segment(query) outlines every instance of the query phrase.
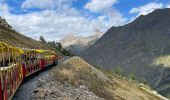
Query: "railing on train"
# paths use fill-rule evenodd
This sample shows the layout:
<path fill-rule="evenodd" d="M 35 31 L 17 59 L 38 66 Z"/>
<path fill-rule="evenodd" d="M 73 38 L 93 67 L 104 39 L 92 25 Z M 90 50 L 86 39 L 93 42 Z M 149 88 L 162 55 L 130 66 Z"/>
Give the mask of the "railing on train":
<path fill-rule="evenodd" d="M 5 43 L 0 41 L 0 100 L 6 100 L 10 99 L 11 100 L 14 94 L 24 78 L 25 77 L 41 69 L 42 69 L 49 64 L 55 64 L 57 57 L 55 52 L 47 50 L 43 50 L 27 49 L 14 47 L 9 45 Z M 34 57 L 35 58 L 31 63 L 31 59 Z M 7 60 L 8 58 L 8 62 L 6 62 Z"/>
<path fill-rule="evenodd" d="M 1 42 L 0 41 L 1 47 L 1 65 L 0 67 L 1 79 L 0 83 L 1 87 L 0 85 L 1 90 L 0 90 L 1 99 L 6 100 L 10 99 L 14 94 L 16 90 L 20 84 L 22 80 L 23 76 L 22 78 L 22 72 L 20 62 L 21 59 L 19 53 L 20 55 L 20 50 L 5 43 Z"/>

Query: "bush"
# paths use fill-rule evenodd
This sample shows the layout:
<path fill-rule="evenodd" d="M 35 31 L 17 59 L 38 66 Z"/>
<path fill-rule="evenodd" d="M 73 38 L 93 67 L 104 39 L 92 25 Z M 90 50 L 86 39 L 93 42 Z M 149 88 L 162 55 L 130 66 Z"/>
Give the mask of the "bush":
<path fill-rule="evenodd" d="M 140 82 L 146 85 L 148 84 L 146 79 L 145 78 L 141 78 Z"/>
<path fill-rule="evenodd" d="M 120 75 L 120 76 L 124 76 L 123 69 L 120 67 L 116 67 L 113 71 L 114 73 Z"/>
<path fill-rule="evenodd" d="M 127 77 L 130 79 L 135 80 L 136 78 L 134 74 L 132 73 Z"/>

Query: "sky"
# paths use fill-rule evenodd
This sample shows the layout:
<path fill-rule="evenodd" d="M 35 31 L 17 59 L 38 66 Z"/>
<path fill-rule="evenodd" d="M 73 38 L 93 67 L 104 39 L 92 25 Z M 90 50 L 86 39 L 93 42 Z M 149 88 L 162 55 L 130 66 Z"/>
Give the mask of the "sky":
<path fill-rule="evenodd" d="M 165 8 L 170 8 L 170 0 L 0 0 L 0 16 L 6 19 L 9 24 L 15 29 L 22 34 L 32 38 L 38 40 L 40 36 L 44 36 L 47 41 L 57 41 L 68 35 L 73 34 L 79 36 L 89 36 L 93 34 L 96 29 L 102 32 L 106 32 L 110 27 L 115 26 L 121 26 L 126 24 L 132 21 L 136 18 L 141 15 L 145 15 L 151 12 L 156 9 Z"/>

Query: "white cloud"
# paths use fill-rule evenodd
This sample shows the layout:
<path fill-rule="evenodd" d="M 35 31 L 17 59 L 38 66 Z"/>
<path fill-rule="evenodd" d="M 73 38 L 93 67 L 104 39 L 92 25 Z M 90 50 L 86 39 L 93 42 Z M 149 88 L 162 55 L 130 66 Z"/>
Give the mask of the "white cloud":
<path fill-rule="evenodd" d="M 3 0 L 1 0 L 0 3 L 0 14 L 6 15 L 9 14 L 9 8 L 7 4 L 5 4 Z"/>
<path fill-rule="evenodd" d="M 149 13 L 150 13 L 156 9 L 163 8 L 163 4 L 162 3 L 158 3 L 152 2 L 150 3 L 139 7 L 133 8 L 130 10 L 130 13 L 134 14 L 132 13 L 138 13 L 138 15 L 145 15 Z"/>
<path fill-rule="evenodd" d="M 166 8 L 170 8 L 170 4 L 166 6 Z"/>
<path fill-rule="evenodd" d="M 34 8 L 47 9 L 51 9 L 62 8 L 60 7 L 64 8 L 67 8 L 71 5 L 73 0 L 27 0 L 22 4 L 22 8 L 27 8 L 25 9 Z"/>
<path fill-rule="evenodd" d="M 109 24 L 109 26 L 119 26 L 125 24 L 125 23 L 127 19 L 123 17 L 123 15 L 118 11 L 111 8 L 106 8 L 108 9 L 104 9 L 103 13 L 105 14 L 108 20 L 107 24 Z"/>
<path fill-rule="evenodd" d="M 74 33 L 78 35 L 85 36 L 86 36 L 90 35 L 93 31 L 95 28 L 102 30 L 100 31 L 105 31 L 111 26 L 107 25 L 107 21 L 105 19 L 97 18 L 92 20 L 88 19 L 83 16 L 79 15 L 69 15 L 65 13 L 64 14 L 58 13 L 52 10 L 44 10 L 40 12 L 34 12 L 23 15 L 17 15 L 9 13 L 1 16 L 5 17 L 8 22 L 18 31 L 27 36 L 37 39 L 42 35 L 49 41 L 54 40 L 58 40 L 65 36 L 66 34 L 70 33 Z"/>
<path fill-rule="evenodd" d="M 29 12 L 25 14 L 21 14 L 17 15 L 9 12 L 9 8 L 10 8 L 7 4 L 3 3 L 0 3 L 0 12 L 4 12 L 5 13 L 0 13 L 0 16 L 5 17 L 7 21 L 10 24 L 18 31 L 23 34 L 32 38 L 37 39 L 42 35 L 49 41 L 55 40 L 55 41 L 60 39 L 66 35 L 66 34 L 73 33 L 80 36 L 87 36 L 91 34 L 94 30 L 94 29 L 98 29 L 103 32 L 104 32 L 112 26 L 118 26 L 124 24 L 125 20 L 121 14 L 121 13 L 116 10 L 112 10 L 111 8 L 106 8 L 102 11 L 104 11 L 103 15 L 99 16 L 96 18 L 88 18 L 83 15 L 82 15 L 80 11 L 72 7 L 70 3 L 67 2 L 67 3 L 62 4 L 65 5 L 70 5 L 68 6 L 63 6 L 60 2 L 61 5 L 54 9 L 52 9 L 46 6 L 36 6 L 32 4 L 30 5 L 22 4 L 26 6 L 22 7 L 29 9 L 27 8 L 32 8 L 37 7 L 42 8 L 42 11 L 30 12 Z M 30 1 L 32 0 L 28 0 L 23 3 Z M 61 0 L 56 0 L 59 1 L 63 1 Z M 68 0 L 63 0 L 66 1 Z"/>
<path fill-rule="evenodd" d="M 87 19 L 81 16 L 71 16 L 59 15 L 54 12 L 56 11 L 46 10 L 45 11 L 39 12 L 35 12 L 24 15 L 15 15 L 11 14 L 7 16 L 4 16 L 11 25 L 20 32 L 25 34 L 26 35 L 35 39 L 38 39 L 40 35 L 44 35 L 47 40 L 56 40 L 62 37 L 66 34 L 71 32 L 72 33 L 81 33 L 82 35 L 86 35 L 91 32 L 93 31 L 90 20 Z"/>
<path fill-rule="evenodd" d="M 84 8 L 90 10 L 92 12 L 97 12 L 102 10 L 106 8 L 110 8 L 112 6 L 116 3 L 117 3 L 117 0 L 92 0 L 84 6 Z"/>
<path fill-rule="evenodd" d="M 102 16 L 106 22 L 105 24 L 109 26 L 119 26 L 125 24 L 126 18 L 123 17 L 123 16 L 119 11 L 112 8 L 114 4 L 115 4 L 119 1 L 117 0 L 91 0 L 91 1 L 87 3 L 84 7 L 86 9 L 90 10 L 92 12 L 96 13 L 100 13 Z M 102 17 L 101 16 L 99 17 L 98 18 Z"/>

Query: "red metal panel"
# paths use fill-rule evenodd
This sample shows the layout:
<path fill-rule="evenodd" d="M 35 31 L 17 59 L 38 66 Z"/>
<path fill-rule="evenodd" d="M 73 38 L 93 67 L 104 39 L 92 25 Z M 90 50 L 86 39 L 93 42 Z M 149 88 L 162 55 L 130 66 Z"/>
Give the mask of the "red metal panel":
<path fill-rule="evenodd" d="M 26 77 L 26 65 L 24 64 L 22 64 L 22 70 L 23 78 Z"/>
<path fill-rule="evenodd" d="M 3 98 L 2 91 L 2 82 L 1 84 L 2 80 L 1 82 L 1 75 L 0 77 L 0 100 L 4 99 Z"/>
<path fill-rule="evenodd" d="M 12 94 L 13 89 L 12 82 L 12 72 L 10 72 L 10 97 Z"/>
<path fill-rule="evenodd" d="M 45 65 L 45 59 L 41 59 L 40 62 L 41 68 L 44 69 Z"/>
<path fill-rule="evenodd" d="M 5 74 L 3 78 L 4 78 L 4 85 L 3 83 L 4 87 L 3 89 L 4 91 L 4 100 L 8 100 L 7 89 L 7 85 L 6 74 Z"/>

